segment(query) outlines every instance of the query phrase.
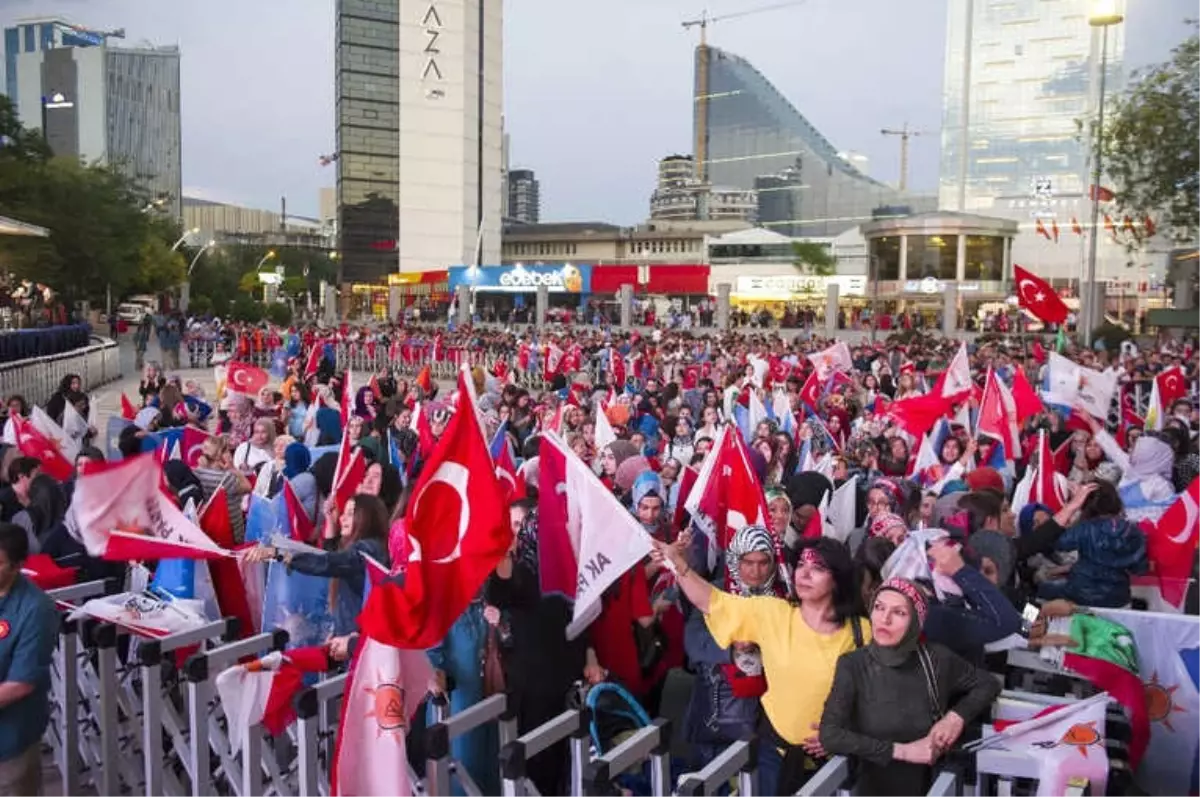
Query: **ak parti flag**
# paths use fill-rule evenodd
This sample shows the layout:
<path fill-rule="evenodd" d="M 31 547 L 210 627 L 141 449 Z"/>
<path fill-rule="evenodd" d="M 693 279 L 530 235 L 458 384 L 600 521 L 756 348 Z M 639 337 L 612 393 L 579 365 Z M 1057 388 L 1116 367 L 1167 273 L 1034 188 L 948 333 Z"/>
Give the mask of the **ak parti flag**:
<path fill-rule="evenodd" d="M 403 649 L 385 644 L 367 635 L 361 637 L 345 687 L 341 717 L 330 781 L 331 794 L 353 796 L 413 795 L 413 789 L 407 764 L 406 740 L 412 718 L 421 706 L 433 675 L 432 668 L 424 651 Z"/>
<path fill-rule="evenodd" d="M 262 725 L 272 736 L 279 736 L 297 718 L 293 700 L 304 686 L 304 679 L 307 674 L 327 672 L 330 665 L 327 648 L 314 646 L 292 649 L 285 652 L 274 651 L 260 658 L 245 663 L 233 665 L 216 676 L 215 684 L 222 708 L 228 722 L 231 752 L 235 754 L 244 747 L 248 736 L 258 725 Z"/>
<path fill-rule="evenodd" d="M 1014 281 L 1019 305 L 1045 323 L 1060 324 L 1066 320 L 1069 313 L 1069 308 L 1045 280 L 1014 264 Z"/>
<path fill-rule="evenodd" d="M 477 417 L 470 375 L 465 369 L 459 373 L 456 409 L 413 491 L 405 519 L 411 551 L 403 585 L 391 580 L 373 589 L 358 620 L 363 633 L 381 643 L 407 649 L 425 649 L 438 644 L 475 596 L 510 546 L 512 539 L 507 498 L 494 466 Z"/>
<path fill-rule="evenodd" d="M 116 462 L 94 463 L 85 466 L 77 480 L 72 503 L 82 539 L 90 555 L 116 561 L 172 559 L 215 559 L 232 555 L 214 542 L 165 495 L 160 487 L 163 480 L 162 467 L 152 452 Z"/>

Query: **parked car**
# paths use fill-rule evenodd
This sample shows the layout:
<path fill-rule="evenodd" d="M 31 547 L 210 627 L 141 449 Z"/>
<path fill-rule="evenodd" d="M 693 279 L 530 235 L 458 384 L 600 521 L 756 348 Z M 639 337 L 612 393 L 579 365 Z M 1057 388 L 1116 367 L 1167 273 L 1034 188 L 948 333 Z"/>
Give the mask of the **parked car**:
<path fill-rule="evenodd" d="M 116 311 L 118 319 L 134 325 L 140 324 L 148 313 L 148 309 L 144 304 L 130 303 L 122 303 L 117 306 Z"/>

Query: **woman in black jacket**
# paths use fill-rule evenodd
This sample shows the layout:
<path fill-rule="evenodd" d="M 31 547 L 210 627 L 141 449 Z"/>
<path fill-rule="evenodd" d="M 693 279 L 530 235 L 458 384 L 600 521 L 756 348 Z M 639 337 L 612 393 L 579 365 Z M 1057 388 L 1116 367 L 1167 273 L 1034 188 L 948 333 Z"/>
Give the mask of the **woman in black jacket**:
<path fill-rule="evenodd" d="M 582 675 L 590 681 L 601 681 L 602 673 L 588 644 L 586 633 L 574 640 L 567 640 L 565 632 L 572 618 L 572 607 L 563 597 L 541 595 L 537 565 L 537 526 L 535 503 L 521 500 L 510 509 L 516 537 L 514 547 L 485 585 L 485 618 L 492 607 L 500 610 L 501 659 L 509 693 L 516 701 L 519 732 L 525 733 L 565 711 L 569 692 Z M 561 742 L 530 760 L 528 774 L 540 794 L 567 794 L 567 746 Z"/>
<path fill-rule="evenodd" d="M 966 724 L 984 712 L 1000 691 L 1000 684 L 982 669 L 975 667 L 940 644 L 924 645 L 919 641 L 927 607 L 925 593 L 914 583 L 901 579 L 889 579 L 876 592 L 871 612 L 873 639 L 867 647 L 842 655 L 837 663 L 833 685 L 825 705 L 819 732 L 821 744 L 829 754 L 853 756 L 859 763 L 856 793 L 863 795 L 902 795 L 926 793 L 932 782 L 932 763 L 956 743 Z"/>

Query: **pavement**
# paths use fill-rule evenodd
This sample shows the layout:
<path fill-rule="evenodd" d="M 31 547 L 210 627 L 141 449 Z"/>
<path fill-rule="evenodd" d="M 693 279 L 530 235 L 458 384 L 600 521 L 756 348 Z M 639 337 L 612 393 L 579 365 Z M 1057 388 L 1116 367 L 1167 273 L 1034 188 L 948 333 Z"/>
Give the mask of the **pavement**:
<path fill-rule="evenodd" d="M 120 348 L 122 377 L 115 381 L 95 388 L 90 392 L 91 400 L 97 404 L 97 430 L 103 435 L 110 417 L 120 417 L 120 403 L 122 392 L 137 406 L 139 402 L 138 389 L 142 372 L 136 368 L 136 354 L 131 334 L 118 341 Z M 184 368 L 176 371 L 167 371 L 168 376 L 177 374 L 184 380 L 195 380 L 201 385 L 209 399 L 215 398 L 216 383 L 212 368 L 197 369 Z M 157 342 L 151 341 L 146 353 L 146 361 L 161 364 L 164 360 Z"/>

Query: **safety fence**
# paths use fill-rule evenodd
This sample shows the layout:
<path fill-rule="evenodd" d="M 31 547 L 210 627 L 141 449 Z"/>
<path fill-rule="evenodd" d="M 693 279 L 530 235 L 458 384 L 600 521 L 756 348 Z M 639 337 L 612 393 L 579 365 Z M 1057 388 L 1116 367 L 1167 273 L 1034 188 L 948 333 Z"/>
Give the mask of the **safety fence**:
<path fill-rule="evenodd" d="M 80 376 L 84 390 L 89 391 L 121 378 L 120 350 L 117 343 L 107 338 L 92 336 L 90 345 L 72 351 L 0 364 L 0 391 L 6 396 L 20 394 L 31 404 L 44 405 L 58 389 L 63 378 L 72 374 Z"/>
<path fill-rule="evenodd" d="M 192 630 L 154 639 L 135 637 L 124 628 L 104 622 L 67 620 L 65 612 L 52 671 L 52 720 L 45 739 L 61 776 L 62 794 L 231 795 L 238 797 L 326 797 L 337 790 L 330 780 L 346 674 L 327 674 L 294 697 L 296 721 L 274 738 L 260 725 L 245 727 L 238 717 L 227 716 L 217 694 L 216 678 L 226 667 L 287 647 L 288 635 L 280 630 L 239 639 L 237 622 L 227 618 Z M 597 795 L 620 793 L 636 777 L 640 794 L 719 795 L 735 785 L 739 796 L 760 794 L 756 739 L 749 737 L 734 742 L 697 769 L 688 770 L 673 760 L 671 722 L 661 718 L 617 738 L 602 752 L 592 731 L 596 717 L 585 702 L 522 734 L 518 732 L 515 705 L 506 694 L 498 694 L 450 715 L 445 696 L 433 698 L 433 717 L 423 731 L 424 762 L 416 767 L 398 758 L 373 762 L 372 766 L 406 766 L 417 795 L 482 794 L 480 787 L 452 752 L 452 741 L 479 728 L 495 725 L 500 746 L 496 764 L 502 795 L 539 795 L 530 775 L 530 759 L 548 752 L 567 756 L 566 794 Z M 1036 754 L 997 747 L 948 755 L 935 769 L 930 795 L 1035 793 L 1039 762 Z M 1047 707 L 1077 700 L 1073 696 L 1004 690 L 991 709 L 991 719 L 1021 719 Z M 834 755 L 799 790 L 798 795 L 852 794 L 856 771 L 848 759 Z M 1105 734 L 1111 784 L 1122 770 L 1128 775 L 1128 722 L 1117 704 L 1109 704 Z M 64 610 L 119 588 L 114 582 L 93 581 L 49 592 Z M 1025 673 L 1034 680 L 1045 676 L 1043 662 Z M 1073 784 L 1067 794 L 1087 794 L 1087 783 Z M 1010 675 L 1023 667 L 1022 659 L 1010 659 Z"/>

